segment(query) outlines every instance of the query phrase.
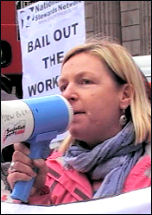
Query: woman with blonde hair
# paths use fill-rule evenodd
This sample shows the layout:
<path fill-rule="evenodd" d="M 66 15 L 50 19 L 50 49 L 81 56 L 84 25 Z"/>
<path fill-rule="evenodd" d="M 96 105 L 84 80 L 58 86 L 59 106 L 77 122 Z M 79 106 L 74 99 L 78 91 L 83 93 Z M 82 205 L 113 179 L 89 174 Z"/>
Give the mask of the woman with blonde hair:
<path fill-rule="evenodd" d="M 105 39 L 105 40 L 101 41 L 96 40 L 92 40 L 92 42 L 74 48 L 67 53 L 62 64 L 62 66 L 73 56 L 79 53 L 84 52 L 89 53 L 97 57 L 106 63 L 107 66 L 109 67 L 117 82 L 120 84 L 128 83 L 131 88 L 132 92 L 132 98 L 129 106 L 128 107 L 129 110 L 125 110 L 128 117 L 132 119 L 135 128 L 136 138 L 135 143 L 139 143 L 145 140 L 147 134 L 150 141 L 151 135 L 150 137 L 151 131 L 151 105 L 147 97 L 145 87 L 143 80 L 144 77 L 140 70 L 135 63 L 132 57 L 125 47 L 118 44 Z"/>
<path fill-rule="evenodd" d="M 74 111 L 73 119 L 69 127 L 69 131 L 70 135 L 64 140 L 61 146 L 50 155 L 46 161 L 31 161 L 28 157 L 28 149 L 21 143 L 15 144 L 15 152 L 12 160 L 14 163 L 14 167 L 9 169 L 8 181 L 12 189 L 15 182 L 21 180 L 28 180 L 35 175 L 36 179 L 29 200 L 29 204 L 56 204 L 83 200 L 92 198 L 107 197 L 150 186 L 151 182 L 150 175 L 150 167 L 151 159 L 149 151 L 151 136 L 151 102 L 147 91 L 144 77 L 126 48 L 115 42 L 104 39 L 102 40 L 95 40 L 87 42 L 70 50 L 65 56 L 61 68 L 61 75 L 59 79 L 59 86 L 61 93 L 70 103 Z M 32 165 L 39 168 L 39 173 L 36 175 L 32 169 Z M 46 189 L 44 192 L 44 184 Z"/>

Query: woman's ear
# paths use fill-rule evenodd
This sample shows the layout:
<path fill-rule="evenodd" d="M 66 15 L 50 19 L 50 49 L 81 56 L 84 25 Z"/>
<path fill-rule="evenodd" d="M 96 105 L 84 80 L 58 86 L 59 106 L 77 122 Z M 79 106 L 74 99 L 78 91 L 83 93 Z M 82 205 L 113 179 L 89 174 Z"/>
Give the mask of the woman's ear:
<path fill-rule="evenodd" d="M 125 85 L 124 83 L 121 89 L 120 98 L 120 109 L 125 109 L 130 105 L 131 101 L 132 98 L 134 93 L 132 85 L 131 85 L 127 83 Z"/>

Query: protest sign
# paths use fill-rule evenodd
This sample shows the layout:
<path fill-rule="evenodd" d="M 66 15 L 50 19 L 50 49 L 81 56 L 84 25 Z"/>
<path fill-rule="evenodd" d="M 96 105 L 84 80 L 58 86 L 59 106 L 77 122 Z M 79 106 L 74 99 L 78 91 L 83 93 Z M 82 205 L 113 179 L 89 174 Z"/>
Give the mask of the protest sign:
<path fill-rule="evenodd" d="M 84 5 L 84 1 L 40 1 L 19 10 L 18 11 L 18 19 L 20 35 L 22 56 L 22 63 L 23 79 L 22 83 L 23 87 L 23 98 L 35 97 L 60 93 L 58 87 L 57 81 L 60 74 L 61 63 L 66 52 L 74 46 L 81 43 L 85 42 L 85 26 Z"/>
<path fill-rule="evenodd" d="M 39 1 L 19 10 L 18 11 L 18 18 L 20 37 L 21 42 L 22 62 L 22 70 L 23 74 L 22 81 L 23 95 L 23 99 L 28 98 L 51 95 L 60 94 L 57 81 L 60 75 L 61 67 L 61 63 L 66 52 L 73 47 L 84 42 L 86 38 L 85 31 L 85 25 L 84 2 L 82 1 Z M 52 142 L 63 139 L 67 133 L 66 131 L 65 133 L 60 135 L 55 139 Z"/>
<path fill-rule="evenodd" d="M 111 197 L 107 198 L 101 198 L 90 200 L 65 204 L 54 205 L 46 206 L 31 205 L 25 204 L 14 204 L 6 202 L 1 202 L 1 213 L 4 214 L 151 214 L 151 187 L 141 189 L 125 193 Z"/>

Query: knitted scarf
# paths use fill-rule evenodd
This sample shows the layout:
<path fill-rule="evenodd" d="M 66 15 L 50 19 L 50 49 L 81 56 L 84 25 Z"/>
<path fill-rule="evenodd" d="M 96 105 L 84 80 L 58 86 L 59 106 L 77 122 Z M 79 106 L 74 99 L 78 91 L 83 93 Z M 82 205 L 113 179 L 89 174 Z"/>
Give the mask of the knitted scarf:
<path fill-rule="evenodd" d="M 64 159 L 65 165 L 70 166 L 80 172 L 87 174 L 91 180 L 101 180 L 102 183 L 96 192 L 93 197 L 95 198 L 102 197 L 106 197 L 121 194 L 125 180 L 130 171 L 144 151 L 143 144 L 139 144 L 135 145 L 134 143 L 135 135 L 134 128 L 132 122 L 129 122 L 118 134 L 111 138 L 106 140 L 98 145 L 91 149 L 85 148 L 78 144 L 70 146 L 70 147 L 66 153 Z"/>

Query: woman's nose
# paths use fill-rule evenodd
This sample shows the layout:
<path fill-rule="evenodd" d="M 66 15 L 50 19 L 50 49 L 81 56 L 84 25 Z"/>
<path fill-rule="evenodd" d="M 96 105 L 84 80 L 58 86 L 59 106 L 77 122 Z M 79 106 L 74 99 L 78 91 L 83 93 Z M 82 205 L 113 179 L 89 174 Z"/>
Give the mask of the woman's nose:
<path fill-rule="evenodd" d="M 66 98 L 68 101 L 72 101 L 76 100 L 78 96 L 76 90 L 75 86 L 73 85 L 75 84 L 69 84 L 65 87 L 67 88 L 62 92 L 62 96 Z"/>

